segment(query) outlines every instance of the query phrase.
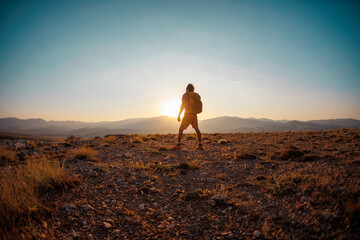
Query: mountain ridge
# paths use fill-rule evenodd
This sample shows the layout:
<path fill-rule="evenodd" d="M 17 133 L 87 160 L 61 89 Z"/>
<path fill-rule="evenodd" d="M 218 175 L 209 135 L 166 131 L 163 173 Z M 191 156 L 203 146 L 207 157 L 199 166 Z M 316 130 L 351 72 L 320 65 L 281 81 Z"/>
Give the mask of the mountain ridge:
<path fill-rule="evenodd" d="M 163 134 L 170 133 L 177 133 L 179 124 L 176 118 L 165 116 L 156 116 L 158 117 L 140 118 L 134 118 L 115 121 L 87 122 L 75 121 L 47 121 L 41 118 L 25 119 L 20 119 L 12 117 L 0 119 L 0 130 L 13 131 L 36 132 L 42 135 L 55 136 L 62 136 L 77 135 L 83 137 L 87 137 L 104 136 L 108 134 L 140 134 L 159 133 Z M 223 132 L 224 133 L 247 132 L 273 132 L 294 131 L 317 130 L 328 130 L 344 128 L 355 128 L 360 127 L 360 120 L 350 118 L 332 119 L 325 119 L 305 121 L 293 120 L 273 120 L 265 118 L 244 118 L 233 116 L 222 116 L 199 121 L 200 128 L 202 132 L 207 133 Z M 186 132 L 192 131 L 190 126 Z"/>

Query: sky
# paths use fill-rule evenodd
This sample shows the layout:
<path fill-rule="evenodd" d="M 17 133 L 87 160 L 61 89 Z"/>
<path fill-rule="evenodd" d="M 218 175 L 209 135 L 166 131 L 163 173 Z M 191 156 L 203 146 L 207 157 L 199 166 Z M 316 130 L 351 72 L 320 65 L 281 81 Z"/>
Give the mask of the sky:
<path fill-rule="evenodd" d="M 165 114 L 162 109 L 171 102 L 179 103 L 188 83 L 193 83 L 203 102 L 203 112 L 199 116 L 199 120 L 222 116 L 230 116 L 296 120 L 305 120 L 339 118 L 360 118 L 360 1 L 269 0 L 164 1 L 152 0 L 58 1 L 25 1 L 9 0 L 0 2 L 0 117 L 37 118 L 48 120 L 111 121 L 142 117 L 153 117 Z M 180 107 L 173 103 L 174 108 Z"/>

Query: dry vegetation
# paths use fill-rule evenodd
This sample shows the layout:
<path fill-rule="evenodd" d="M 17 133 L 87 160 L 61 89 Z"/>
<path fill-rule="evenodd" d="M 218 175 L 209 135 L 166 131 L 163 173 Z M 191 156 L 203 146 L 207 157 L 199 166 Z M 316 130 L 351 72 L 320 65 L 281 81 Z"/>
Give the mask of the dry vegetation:
<path fill-rule="evenodd" d="M 87 159 L 90 160 L 95 160 L 95 157 L 97 154 L 99 152 L 91 148 L 87 147 L 82 147 L 75 149 L 71 150 L 71 155 L 72 155 L 74 159 L 83 160 Z"/>
<path fill-rule="evenodd" d="M 19 226 L 22 222 L 27 221 L 32 214 L 45 208 L 44 207 L 41 196 L 50 189 L 60 188 L 66 185 L 72 184 L 73 180 L 61 165 L 58 160 L 50 160 L 44 156 L 40 156 L 36 157 L 32 157 L 23 164 L 20 164 L 12 168 L 1 169 L 0 190 L 0 226 L 1 224 L 0 234 L 4 234 L 11 231 Z"/>
<path fill-rule="evenodd" d="M 357 239 L 360 233 L 360 177 L 360 129 L 341 129 L 343 130 L 276 133 L 220 134 L 204 134 L 204 151 L 196 150 L 196 137 L 193 133 L 185 135 L 181 151 L 170 151 L 171 147 L 176 143 L 176 134 L 160 135 L 117 135 L 87 140 L 72 136 L 64 142 L 1 140 L 0 157 L 1 184 L 0 205 L 1 215 L 0 238 L 9 239 L 23 238 L 66 239 L 276 239 Z M 79 185 L 72 185 L 75 176 L 82 181 Z"/>

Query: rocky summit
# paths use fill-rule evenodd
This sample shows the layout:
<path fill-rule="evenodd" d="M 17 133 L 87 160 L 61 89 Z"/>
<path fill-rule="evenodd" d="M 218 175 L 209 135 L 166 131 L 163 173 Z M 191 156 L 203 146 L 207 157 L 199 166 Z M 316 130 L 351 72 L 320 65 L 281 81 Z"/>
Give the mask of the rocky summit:
<path fill-rule="evenodd" d="M 208 134 L 203 135 L 204 150 L 198 150 L 195 135 L 185 133 L 181 150 L 172 150 L 177 136 L 173 134 L 120 135 L 89 139 L 76 138 L 41 140 L 21 140 L 1 139 L 1 167 L 2 179 L 20 167 L 44 157 L 51 163 L 58 162 L 69 178 L 60 184 L 54 177 L 46 187 L 37 188 L 36 195 L 41 204 L 22 220 L 13 225 L 0 226 L 0 238 L 5 239 L 167 239 L 357 239 L 360 235 L 360 204 L 359 200 L 360 180 L 360 128 L 335 130 L 292 132 Z"/>

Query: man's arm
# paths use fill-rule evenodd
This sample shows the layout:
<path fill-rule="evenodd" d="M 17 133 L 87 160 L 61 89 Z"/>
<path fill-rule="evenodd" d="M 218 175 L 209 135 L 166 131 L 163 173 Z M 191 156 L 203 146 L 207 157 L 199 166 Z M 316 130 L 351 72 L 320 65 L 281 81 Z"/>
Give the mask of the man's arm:
<path fill-rule="evenodd" d="M 182 102 L 178 116 L 177 120 L 180 122 L 180 116 L 182 112 L 188 104 L 189 102 L 189 96 L 185 93 L 182 98 Z"/>
<path fill-rule="evenodd" d="M 180 116 L 185 107 L 184 101 L 183 103 L 182 101 L 182 105 L 181 105 L 177 120 L 180 122 Z"/>

